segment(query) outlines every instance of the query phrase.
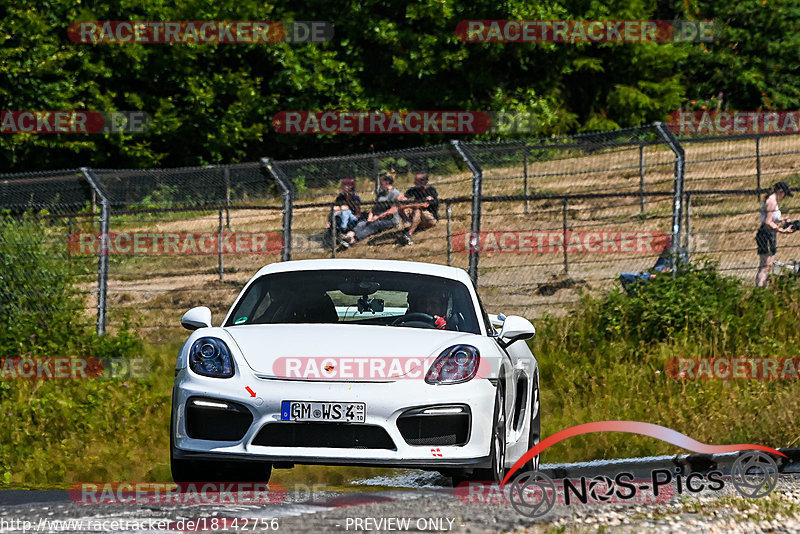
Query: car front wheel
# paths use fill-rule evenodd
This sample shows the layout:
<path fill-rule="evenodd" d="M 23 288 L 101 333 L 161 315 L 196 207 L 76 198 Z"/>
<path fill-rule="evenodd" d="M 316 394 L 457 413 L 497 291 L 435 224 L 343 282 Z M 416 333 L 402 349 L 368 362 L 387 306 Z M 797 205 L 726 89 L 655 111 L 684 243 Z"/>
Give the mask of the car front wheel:
<path fill-rule="evenodd" d="M 540 442 L 541 436 L 541 403 L 539 395 L 539 383 L 537 374 L 534 383 L 531 406 L 531 410 L 536 409 L 535 415 L 531 419 L 529 432 L 528 451 Z M 533 471 L 539 469 L 540 459 L 541 455 L 537 455 L 525 464 L 524 469 Z"/>
<path fill-rule="evenodd" d="M 174 482 L 250 482 L 267 483 L 270 479 L 272 467 L 270 463 L 260 462 L 207 461 L 199 460 L 186 460 L 171 458 L 171 470 Z"/>
<path fill-rule="evenodd" d="M 267 483 L 270 479 L 272 468 L 271 463 L 259 462 L 211 461 L 178 459 L 174 457 L 174 420 L 171 414 L 170 427 L 170 457 L 171 473 L 174 481 L 178 483 L 183 482 L 254 482 Z"/>
<path fill-rule="evenodd" d="M 504 398 L 502 390 L 498 386 L 495 401 L 490 456 L 491 467 L 482 469 L 475 469 L 471 474 L 465 473 L 461 473 L 453 475 L 453 485 L 456 486 L 464 481 L 470 481 L 494 483 L 498 483 L 502 481 L 505 475 L 506 428 L 506 421 L 504 405 Z"/>

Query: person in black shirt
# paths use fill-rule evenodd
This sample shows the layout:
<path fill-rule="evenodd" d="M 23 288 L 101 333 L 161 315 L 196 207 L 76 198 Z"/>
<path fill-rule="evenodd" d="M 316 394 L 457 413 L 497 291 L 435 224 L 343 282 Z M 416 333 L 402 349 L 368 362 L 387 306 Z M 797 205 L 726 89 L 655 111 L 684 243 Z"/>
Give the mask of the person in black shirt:
<path fill-rule="evenodd" d="M 341 180 L 342 190 L 335 199 L 333 205 L 333 212 L 335 221 L 337 225 L 337 229 L 344 233 L 352 229 L 357 223 L 361 215 L 361 199 L 355 192 L 355 180 L 351 178 L 346 178 Z M 330 227 L 330 221 L 327 226 Z"/>
<path fill-rule="evenodd" d="M 413 240 L 412 236 L 417 229 L 426 229 L 435 225 L 439 219 L 438 208 L 438 194 L 435 188 L 428 184 L 428 174 L 416 174 L 414 180 L 414 187 L 410 188 L 405 195 L 407 199 L 417 201 L 413 203 L 404 205 L 404 211 L 405 219 L 409 222 L 409 226 L 404 230 L 403 235 L 406 245 L 413 245 Z"/>

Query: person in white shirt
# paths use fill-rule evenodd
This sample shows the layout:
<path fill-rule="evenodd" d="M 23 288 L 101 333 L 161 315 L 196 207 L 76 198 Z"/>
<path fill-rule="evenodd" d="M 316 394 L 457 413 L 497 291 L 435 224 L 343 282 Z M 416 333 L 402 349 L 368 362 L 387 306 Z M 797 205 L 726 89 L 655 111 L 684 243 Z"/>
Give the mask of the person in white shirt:
<path fill-rule="evenodd" d="M 791 222 L 791 219 L 782 216 L 778 203 L 787 196 L 793 196 L 790 188 L 786 182 L 781 181 L 774 184 L 772 192 L 767 195 L 760 209 L 760 218 L 761 224 L 756 235 L 756 240 L 760 262 L 755 283 L 756 287 L 765 287 L 772 268 L 777 250 L 777 233 L 794 233 L 793 228 L 783 228 L 783 224 Z"/>

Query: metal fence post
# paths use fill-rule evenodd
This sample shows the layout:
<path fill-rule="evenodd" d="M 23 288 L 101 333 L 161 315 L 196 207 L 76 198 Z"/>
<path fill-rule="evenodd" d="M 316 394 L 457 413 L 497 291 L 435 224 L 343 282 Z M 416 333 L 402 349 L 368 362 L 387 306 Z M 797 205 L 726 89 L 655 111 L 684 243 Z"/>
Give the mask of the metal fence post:
<path fill-rule="evenodd" d="M 455 149 L 465 162 L 467 166 L 473 174 L 472 208 L 471 233 L 470 238 L 469 265 L 468 272 L 476 288 L 478 284 L 478 246 L 480 233 L 482 201 L 482 169 L 466 151 L 462 142 L 453 139 L 451 142 Z"/>
<path fill-rule="evenodd" d="M 373 158 L 373 166 L 375 185 L 374 193 L 376 197 L 380 188 L 380 163 L 378 158 Z"/>
<path fill-rule="evenodd" d="M 268 173 L 283 191 L 283 218 L 282 222 L 283 238 L 281 261 L 290 261 L 292 248 L 291 233 L 293 202 L 293 193 L 291 184 L 282 171 L 276 166 L 271 158 L 262 158 L 261 161 Z"/>
<path fill-rule="evenodd" d="M 68 228 L 68 239 L 70 238 L 73 232 L 73 220 L 72 216 L 69 216 L 67 220 Z M 72 255 L 69 246 L 66 247 L 67 258 L 71 260 L 72 259 Z"/>
<path fill-rule="evenodd" d="M 96 330 L 98 335 L 105 335 L 107 320 L 107 293 L 108 271 L 108 254 L 109 250 L 108 246 L 110 223 L 110 203 L 108 198 L 100 186 L 99 182 L 89 168 L 81 167 L 81 172 L 92 188 L 93 194 L 100 198 L 101 211 L 100 212 L 100 249 L 98 255 L 98 290 L 97 317 Z"/>
<path fill-rule="evenodd" d="M 568 198 L 564 197 L 562 200 L 562 222 L 564 262 L 564 270 L 565 274 L 568 274 L 569 265 L 568 261 L 567 232 L 567 222 L 568 202 Z"/>
<path fill-rule="evenodd" d="M 222 281 L 224 276 L 223 257 L 223 211 L 220 207 L 219 212 L 218 241 L 218 264 L 219 280 Z"/>
<path fill-rule="evenodd" d="M 673 193 L 673 206 L 671 252 L 673 261 L 672 277 L 675 278 L 677 269 L 679 253 L 681 246 L 682 208 L 685 167 L 685 151 L 673 133 L 661 122 L 654 122 L 655 129 L 675 154 L 674 186 Z"/>
<path fill-rule="evenodd" d="M 528 164 L 529 150 L 527 146 L 526 146 L 523 153 L 523 169 L 524 191 L 524 195 L 526 196 L 524 213 L 527 215 L 530 213 L 530 201 L 527 197 L 529 196 L 528 171 Z"/>
<path fill-rule="evenodd" d="M 450 266 L 452 265 L 452 257 L 451 216 L 452 210 L 450 201 L 446 201 L 446 214 L 447 250 L 447 265 Z"/>
<path fill-rule="evenodd" d="M 761 137 L 756 135 L 756 154 L 757 188 L 757 200 L 761 201 L 760 200 L 761 184 L 762 173 L 761 152 Z"/>
<path fill-rule="evenodd" d="M 645 194 L 644 196 L 645 189 L 644 176 L 645 178 L 644 162 L 645 164 L 644 144 L 639 144 L 639 166 L 640 188 L 640 204 L 641 214 L 645 213 Z"/>
<path fill-rule="evenodd" d="M 335 211 L 334 213 L 335 206 L 331 206 L 330 212 L 329 214 L 330 228 L 331 252 L 331 257 L 336 259 L 336 254 L 337 242 L 336 237 L 337 233 L 335 215 Z"/>
<path fill-rule="evenodd" d="M 691 248 L 691 217 L 690 213 L 691 207 L 691 195 L 688 191 L 685 194 L 685 250 L 687 260 L 688 262 L 690 258 Z"/>
<path fill-rule="evenodd" d="M 225 185 L 225 191 L 226 199 L 225 203 L 226 221 L 226 227 L 230 230 L 230 205 L 231 201 L 230 194 L 230 167 L 227 165 L 223 167 L 223 174 Z"/>

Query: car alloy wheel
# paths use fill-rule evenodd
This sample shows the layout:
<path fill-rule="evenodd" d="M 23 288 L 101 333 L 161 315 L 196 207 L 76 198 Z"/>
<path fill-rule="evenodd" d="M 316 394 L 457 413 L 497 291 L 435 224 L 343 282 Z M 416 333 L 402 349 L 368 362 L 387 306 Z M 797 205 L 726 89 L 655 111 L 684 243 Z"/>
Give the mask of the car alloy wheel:
<path fill-rule="evenodd" d="M 532 394 L 531 410 L 536 409 L 535 415 L 531 419 L 529 431 L 528 446 L 528 450 L 538 444 L 541 438 L 541 403 L 539 393 L 539 381 L 537 372 L 534 378 L 534 384 Z M 537 455 L 524 465 L 526 470 L 538 470 L 540 462 L 540 455 Z"/>
<path fill-rule="evenodd" d="M 503 480 L 505 473 L 505 455 L 506 445 L 505 441 L 506 433 L 506 421 L 504 405 L 504 399 L 498 387 L 498 396 L 495 403 L 499 405 L 499 411 L 493 434 L 494 450 L 494 460 L 492 478 L 492 482 L 499 482 Z"/>
<path fill-rule="evenodd" d="M 506 419 L 504 405 L 504 397 L 503 392 L 498 385 L 496 394 L 494 411 L 492 436 L 490 456 L 491 467 L 486 469 L 476 469 L 473 474 L 469 479 L 475 481 L 489 482 L 493 483 L 502 481 L 505 474 L 505 459 L 506 445 L 505 441 L 506 433 Z"/>

